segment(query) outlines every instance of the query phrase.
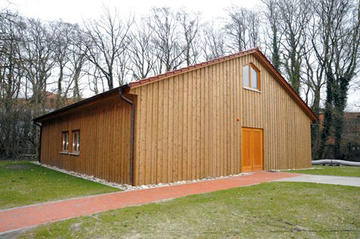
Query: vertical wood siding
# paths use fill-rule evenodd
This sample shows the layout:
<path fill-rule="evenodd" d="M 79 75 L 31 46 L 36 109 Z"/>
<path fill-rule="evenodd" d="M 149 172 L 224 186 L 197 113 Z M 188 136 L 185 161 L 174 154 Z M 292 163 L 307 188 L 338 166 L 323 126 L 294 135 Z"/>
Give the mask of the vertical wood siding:
<path fill-rule="evenodd" d="M 251 54 L 243 57 L 230 60 L 136 88 L 130 91 L 137 96 L 135 139 L 135 184 L 145 184 L 167 182 L 233 174 L 241 172 L 241 127 L 263 128 L 264 140 L 264 169 L 306 168 L 311 166 L 310 119 L 291 98 L 280 85 Z M 242 88 L 242 66 L 251 62 L 260 70 L 261 84 L 261 93 L 248 90 Z"/>
<path fill-rule="evenodd" d="M 130 183 L 129 172 L 130 132 L 130 106 L 122 101 L 117 94 L 98 100 L 94 103 L 60 117 L 47 121 L 43 124 L 41 156 L 41 162 L 47 164 L 71 171 L 75 171 L 111 181 L 121 183 Z M 69 130 L 69 152 L 72 148 L 72 134 L 71 130 L 80 129 L 80 155 L 78 156 L 60 154 L 61 148 L 61 131 Z"/>

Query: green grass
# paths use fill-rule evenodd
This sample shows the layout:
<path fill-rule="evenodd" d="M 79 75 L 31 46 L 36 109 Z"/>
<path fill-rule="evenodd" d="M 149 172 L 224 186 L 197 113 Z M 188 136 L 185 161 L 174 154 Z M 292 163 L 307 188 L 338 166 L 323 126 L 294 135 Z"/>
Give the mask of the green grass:
<path fill-rule="evenodd" d="M 306 174 L 321 175 L 326 175 L 345 176 L 360 177 L 360 167 L 340 166 L 314 166 L 314 169 L 296 170 L 292 170 L 288 172 L 290 172 Z"/>
<path fill-rule="evenodd" d="M 80 196 L 112 192 L 119 190 L 114 188 L 90 181 L 82 179 L 49 169 L 36 165 L 26 161 L 0 161 L 0 209 L 37 203 L 46 201 L 63 199 Z"/>
<path fill-rule="evenodd" d="M 330 238 L 360 238 L 360 188 L 345 186 L 325 185 L 306 183 L 296 183 L 278 182 L 276 183 L 266 183 L 205 194 L 195 195 L 168 201 L 115 210 L 88 216 L 76 218 L 37 227 L 17 236 L 25 238 Z"/>

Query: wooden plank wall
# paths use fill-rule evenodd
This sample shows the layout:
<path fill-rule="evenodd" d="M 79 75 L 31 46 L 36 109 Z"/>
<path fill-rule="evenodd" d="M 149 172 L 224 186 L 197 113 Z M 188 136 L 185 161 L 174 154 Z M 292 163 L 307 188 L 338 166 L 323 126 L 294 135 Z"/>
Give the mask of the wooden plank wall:
<path fill-rule="evenodd" d="M 138 95 L 136 112 L 135 161 L 135 184 L 145 184 L 185 180 L 233 174 L 241 172 L 241 127 L 252 127 L 264 129 L 264 169 L 304 168 L 311 166 L 310 120 L 279 84 L 252 55 L 242 57 L 234 59 L 146 85 L 131 90 L 131 93 Z M 259 69 L 261 73 L 261 93 L 247 90 L 242 88 L 242 66 L 252 61 Z M 241 121 L 236 121 L 239 116 Z"/>
<path fill-rule="evenodd" d="M 311 166 L 311 144 L 310 127 L 311 121 L 302 110 L 282 88 L 278 82 L 270 75 L 262 65 L 251 56 L 245 56 L 243 59 L 245 64 L 248 62 L 253 62 L 257 65 L 261 72 L 261 76 L 262 86 L 261 93 L 245 90 L 242 91 L 242 102 L 241 106 L 242 112 L 242 123 L 243 127 L 264 128 L 264 166 L 265 170 L 274 169 L 303 168 Z"/>
<path fill-rule="evenodd" d="M 64 169 L 78 172 L 90 175 L 110 181 L 121 183 L 130 183 L 129 172 L 130 132 L 130 106 L 122 101 L 117 93 L 102 99 L 100 99 L 90 105 L 85 106 L 80 109 L 44 123 L 42 134 L 41 162 Z M 62 131 L 69 130 L 70 142 L 70 151 L 72 146 L 72 137 L 71 130 L 80 129 L 81 145 L 80 143 L 81 150 L 80 155 L 76 156 L 60 154 L 61 148 L 61 138 Z"/>

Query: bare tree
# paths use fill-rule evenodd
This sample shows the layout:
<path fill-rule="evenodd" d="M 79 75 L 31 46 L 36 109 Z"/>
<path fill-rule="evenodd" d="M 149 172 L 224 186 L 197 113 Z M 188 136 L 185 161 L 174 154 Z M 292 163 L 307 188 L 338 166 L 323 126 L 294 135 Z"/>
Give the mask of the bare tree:
<path fill-rule="evenodd" d="M 281 29 L 279 29 L 280 25 L 280 12 L 278 4 L 278 0 L 264 0 L 261 2 L 263 2 L 266 8 L 265 10 L 265 14 L 264 14 L 267 21 L 268 26 L 267 33 L 265 33 L 269 36 L 270 40 L 269 48 L 271 52 L 271 59 L 272 63 L 277 70 L 280 71 L 281 62 L 280 57 L 281 51 L 280 53 L 281 39 Z"/>
<path fill-rule="evenodd" d="M 54 60 L 58 71 L 57 88 L 57 94 L 55 108 L 59 108 L 63 106 L 65 102 L 64 103 L 64 98 L 66 98 L 66 91 L 63 98 L 64 88 L 63 90 L 64 84 L 66 67 L 70 62 L 70 48 L 72 39 L 72 33 L 74 26 L 70 24 L 59 21 L 55 22 L 51 23 L 51 30 L 54 31 L 54 39 L 53 43 L 54 53 Z M 68 84 L 67 88 L 69 88 L 72 82 L 67 82 Z"/>
<path fill-rule="evenodd" d="M 156 74 L 173 70 L 178 68 L 184 61 L 183 54 L 185 50 L 181 45 L 180 37 L 178 29 L 179 28 L 175 13 L 169 8 L 154 8 L 151 15 L 149 19 L 149 26 L 153 32 L 153 36 L 152 40 L 154 47 L 157 60 L 155 67 Z"/>
<path fill-rule="evenodd" d="M 18 98 L 20 91 L 21 87 L 21 83 L 22 77 L 24 73 L 22 67 L 21 54 L 20 56 L 21 48 L 21 32 L 25 27 L 22 23 L 20 18 L 15 14 L 7 11 L 3 11 L 5 12 L 0 12 L 0 60 L 1 64 L 0 71 L 0 103 L 3 103 L 6 111 L 10 108 L 5 104 L 11 103 L 12 99 Z"/>
<path fill-rule="evenodd" d="M 311 15 L 310 1 L 306 0 L 285 0 L 277 2 L 278 7 L 281 14 L 281 18 L 280 22 L 281 30 L 284 35 L 284 41 L 282 41 L 283 50 L 284 66 L 285 72 L 287 75 L 290 83 L 297 93 L 301 92 L 300 91 L 301 75 L 301 71 L 303 60 L 304 49 L 307 43 L 306 35 L 306 31 Z"/>
<path fill-rule="evenodd" d="M 104 75 L 100 72 L 100 70 L 91 63 L 92 64 L 85 64 L 83 68 L 83 70 L 85 77 L 87 80 L 88 90 L 89 90 L 94 94 L 98 94 L 102 92 L 106 91 L 105 84 L 106 79 L 105 79 Z"/>
<path fill-rule="evenodd" d="M 114 87 L 114 79 L 119 76 L 116 75 L 118 65 L 123 63 L 118 61 L 121 60 L 121 55 L 124 54 L 128 47 L 129 41 L 128 35 L 132 21 L 129 20 L 125 25 L 118 17 L 118 13 L 111 14 L 109 10 L 105 10 L 105 14 L 97 21 L 93 21 L 87 24 L 86 25 L 86 31 L 87 41 L 86 45 L 87 49 L 87 59 L 95 65 L 106 79 L 108 88 L 111 89 Z"/>
<path fill-rule="evenodd" d="M 25 65 L 24 69 L 26 69 L 26 76 L 31 85 L 32 94 L 32 101 L 34 116 L 38 116 L 40 114 L 45 112 L 45 100 L 47 87 L 49 83 L 49 79 L 54 68 L 55 63 L 54 58 L 54 50 L 52 42 L 54 41 L 54 32 L 50 31 L 48 25 L 42 23 L 38 20 L 32 19 L 28 19 L 27 24 L 27 28 L 24 45 L 23 58 Z"/>
<path fill-rule="evenodd" d="M 230 50 L 235 52 L 242 51 L 249 48 L 258 46 L 260 43 L 260 37 L 259 26 L 260 18 L 258 12 L 234 6 L 228 10 L 228 16 L 229 18 L 225 26 L 226 33 L 228 37 L 229 41 L 229 45 L 228 46 Z"/>
<path fill-rule="evenodd" d="M 226 54 L 224 37 L 224 32 L 220 29 L 216 29 L 213 24 L 208 24 L 203 28 L 202 45 L 202 51 L 205 58 L 205 60 L 209 60 L 223 56 Z"/>
<path fill-rule="evenodd" d="M 32 19 L 27 19 L 27 29 L 26 34 L 24 37 L 24 46 L 22 52 L 25 72 L 25 76 L 30 84 L 32 95 L 30 103 L 31 103 L 32 113 L 34 117 L 44 113 L 45 111 L 46 98 L 47 94 L 46 92 L 50 82 L 49 81 L 52 72 L 53 72 L 55 63 L 54 58 L 54 50 L 52 42 L 54 41 L 54 32 L 51 31 L 48 24 L 44 24 L 38 20 Z M 30 132 L 33 136 L 33 144 L 37 154 L 39 153 L 38 151 L 39 135 L 38 131 L 34 126 Z"/>
<path fill-rule="evenodd" d="M 178 20 L 181 24 L 182 32 L 184 40 L 184 55 L 185 61 L 187 66 L 194 64 L 198 61 L 199 56 L 200 52 L 198 49 L 199 27 L 199 21 L 198 14 L 186 12 L 187 11 L 183 10 L 178 13 Z"/>
<path fill-rule="evenodd" d="M 147 24 L 143 24 L 142 27 L 138 26 L 136 27 L 136 31 L 132 33 L 131 37 L 131 41 L 129 49 L 131 57 L 130 57 L 132 65 L 131 70 L 132 74 L 132 78 L 136 80 L 141 79 L 147 78 L 153 70 L 154 64 L 155 64 L 155 60 L 152 43 L 151 41 L 153 32 L 151 28 Z"/>
<path fill-rule="evenodd" d="M 116 74 L 118 82 L 118 83 L 120 86 L 125 84 L 128 77 L 130 71 L 129 67 L 130 61 L 130 55 L 128 50 L 117 56 L 117 61 Z"/>
<path fill-rule="evenodd" d="M 87 48 L 85 44 L 85 39 L 84 32 L 80 29 L 78 25 L 75 25 L 72 33 L 70 45 L 69 62 L 70 63 L 68 67 L 69 75 L 70 79 L 73 84 L 73 101 L 77 101 L 81 99 L 81 95 L 80 80 L 85 73 L 84 68 L 88 62 L 86 57 L 87 53 Z"/>
<path fill-rule="evenodd" d="M 16 158 L 21 153 L 30 148 L 28 143 L 32 136 L 29 133 L 30 112 L 25 101 L 20 99 L 22 93 L 25 85 L 23 80 L 24 72 L 23 64 L 21 56 L 21 50 L 23 41 L 22 33 L 26 27 L 22 18 L 13 12 L 7 11 L 1 11 L 0 14 L 0 158 Z"/>
<path fill-rule="evenodd" d="M 321 92 L 326 82 L 325 83 L 324 73 L 325 69 L 316 59 L 314 51 L 311 44 L 304 49 L 304 54 L 303 58 L 306 64 L 305 69 L 303 74 L 305 78 L 303 84 L 305 91 L 305 102 L 310 105 L 313 111 L 318 118 L 320 114 Z M 320 145 L 320 122 L 314 122 L 311 127 L 312 159 L 318 159 L 318 153 Z M 310 100 L 310 96 L 311 98 L 311 103 Z"/>

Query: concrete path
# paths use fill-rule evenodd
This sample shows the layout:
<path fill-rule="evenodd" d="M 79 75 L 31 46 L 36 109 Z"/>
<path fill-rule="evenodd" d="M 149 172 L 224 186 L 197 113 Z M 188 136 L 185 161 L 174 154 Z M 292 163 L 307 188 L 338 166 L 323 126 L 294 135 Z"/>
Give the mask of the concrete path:
<path fill-rule="evenodd" d="M 143 204 L 195 194 L 205 193 L 237 187 L 257 184 L 259 183 L 272 181 L 283 178 L 298 176 L 298 174 L 274 172 L 258 172 L 247 175 L 226 178 L 178 185 L 139 190 L 119 192 L 58 201 L 44 203 L 27 206 L 4 210 L 0 210 L 0 234 L 36 226 L 38 225 L 101 212 L 114 209 Z"/>
<path fill-rule="evenodd" d="M 353 186 L 360 187 L 360 177 L 353 177 L 337 176 L 317 175 L 312 175 L 302 174 L 300 175 L 295 177 L 279 179 L 274 181 L 298 182 L 307 182 L 325 184 L 332 184 L 336 185 Z"/>

